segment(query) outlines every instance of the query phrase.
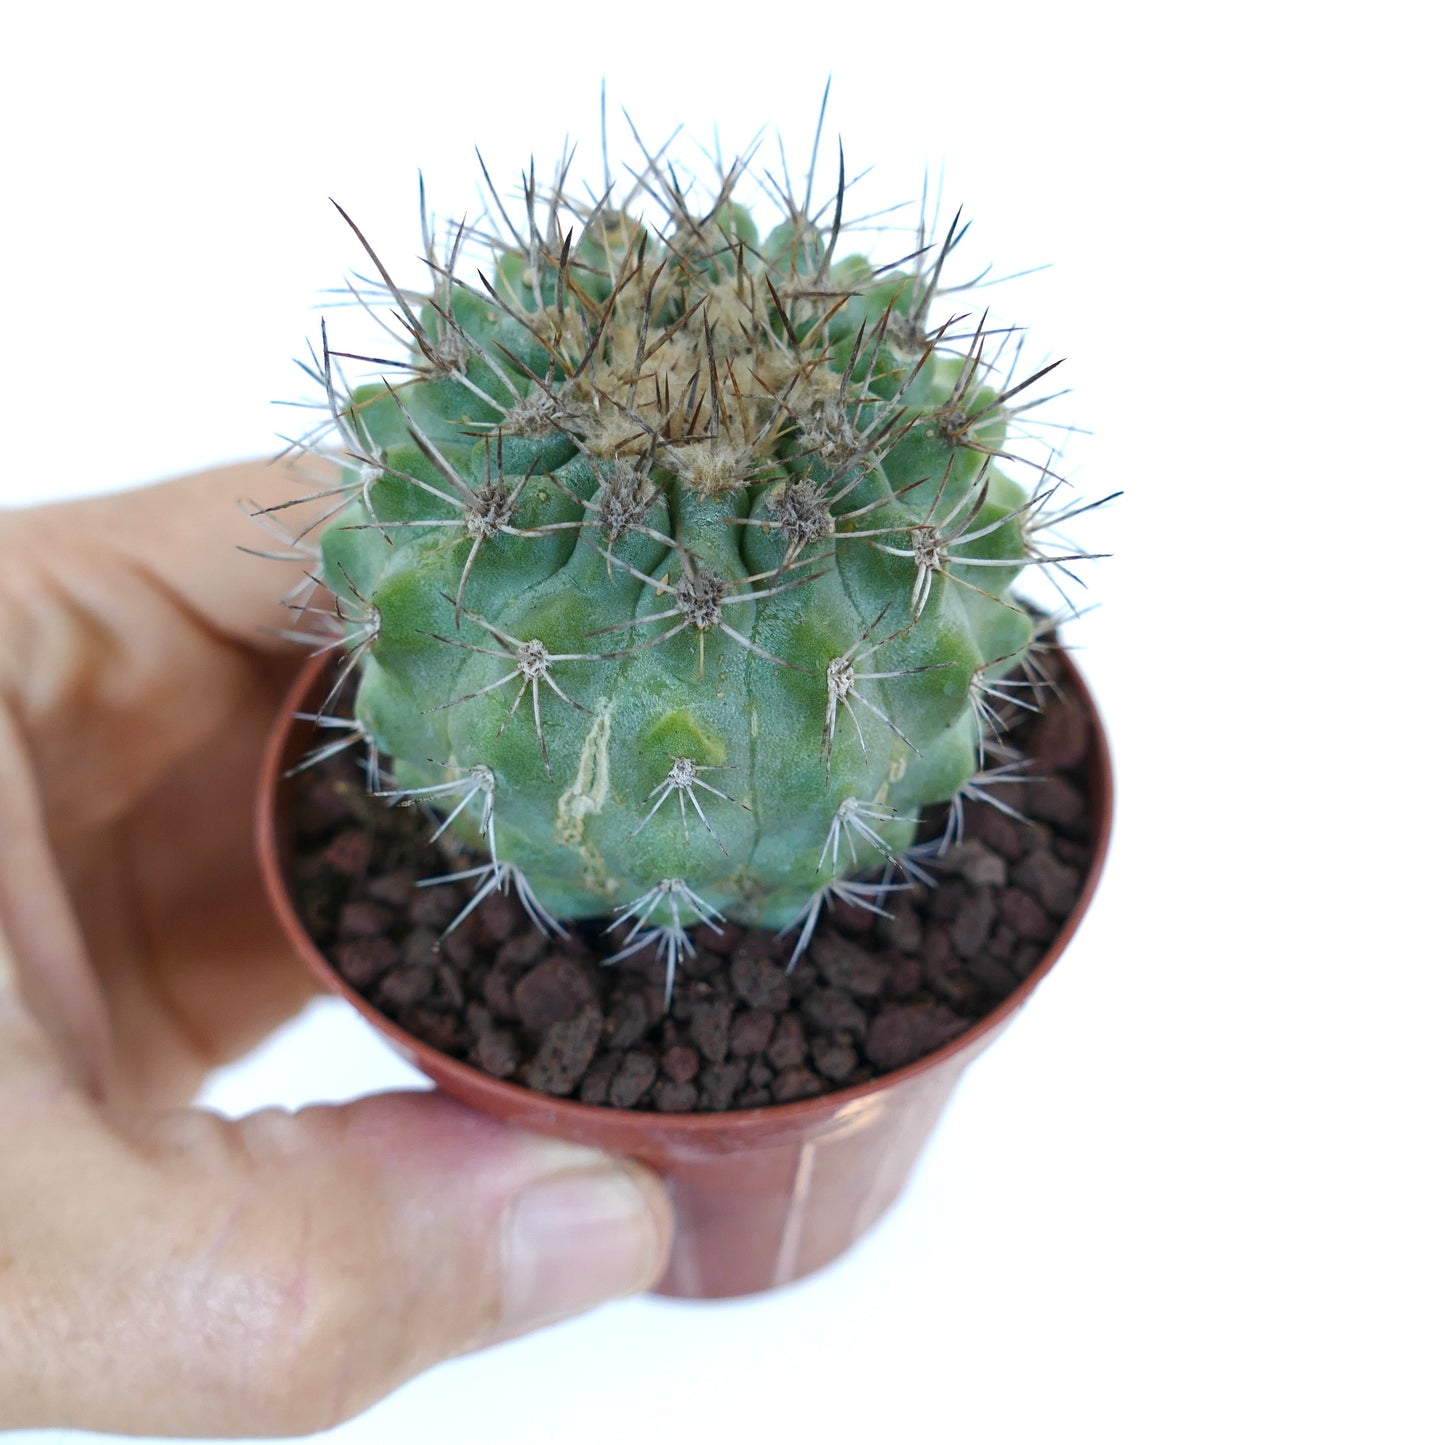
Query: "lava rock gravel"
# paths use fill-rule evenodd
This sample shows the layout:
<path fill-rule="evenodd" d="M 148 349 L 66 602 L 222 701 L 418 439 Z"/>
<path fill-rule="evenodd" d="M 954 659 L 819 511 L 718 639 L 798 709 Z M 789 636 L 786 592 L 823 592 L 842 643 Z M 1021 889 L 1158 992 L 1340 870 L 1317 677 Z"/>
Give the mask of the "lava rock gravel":
<path fill-rule="evenodd" d="M 928 863 L 937 883 L 890 894 L 887 918 L 844 904 L 824 913 L 806 953 L 789 969 L 794 938 L 728 924 L 721 933 L 697 930 L 695 957 L 681 959 L 670 1008 L 664 1007 L 665 966 L 641 954 L 607 966 L 616 938 L 603 935 L 609 920 L 583 920 L 560 942 L 537 932 L 514 897 L 494 894 L 443 940 L 442 933 L 470 898 L 464 882 L 421 888 L 418 882 L 467 867 L 466 854 L 425 842 L 436 822 L 424 808 L 393 805 L 367 794 L 357 760 L 338 754 L 296 777 L 292 889 L 300 917 L 346 982 L 415 1037 L 496 1077 L 592 1105 L 670 1112 L 762 1108 L 868 1082 L 948 1043 L 1008 996 L 1038 963 L 1077 899 L 1090 856 L 1085 771 L 1090 740 L 1081 707 L 1064 693 L 1014 735 L 1031 758 L 1030 779 L 989 790 L 1009 811 L 981 802 L 966 802 L 962 841 Z M 922 829 L 941 829 L 941 810 Z"/>

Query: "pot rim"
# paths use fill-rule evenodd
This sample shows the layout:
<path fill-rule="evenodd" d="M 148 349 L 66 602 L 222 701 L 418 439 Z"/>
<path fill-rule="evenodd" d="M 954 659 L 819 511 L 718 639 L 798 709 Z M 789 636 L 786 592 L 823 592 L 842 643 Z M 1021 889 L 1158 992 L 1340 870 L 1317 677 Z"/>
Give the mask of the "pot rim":
<path fill-rule="evenodd" d="M 322 988 L 347 1000 L 378 1032 L 405 1048 L 435 1082 L 442 1075 L 464 1079 L 470 1092 L 496 1095 L 499 1107 L 545 1109 L 556 1125 L 591 1132 L 606 1126 L 642 1127 L 659 1136 L 721 1136 L 742 1130 L 769 1133 L 786 1126 L 841 1113 L 979 1049 L 1016 1013 L 1064 952 L 1087 911 L 1102 876 L 1113 826 L 1114 778 L 1108 739 L 1097 705 L 1080 672 L 1064 649 L 1054 655 L 1068 688 L 1084 709 L 1092 738 L 1088 764 L 1091 818 L 1091 858 L 1074 905 L 1041 958 L 1014 990 L 950 1042 L 910 1063 L 863 1083 L 787 1103 L 732 1110 L 667 1113 L 594 1105 L 548 1095 L 499 1078 L 421 1041 L 375 1007 L 342 978 L 303 925 L 294 904 L 284 866 L 280 814 L 288 752 L 300 725 L 296 716 L 318 690 L 333 659 L 331 653 L 315 653 L 296 674 L 267 737 L 261 760 L 256 805 L 256 842 L 264 889 L 293 948 Z"/>

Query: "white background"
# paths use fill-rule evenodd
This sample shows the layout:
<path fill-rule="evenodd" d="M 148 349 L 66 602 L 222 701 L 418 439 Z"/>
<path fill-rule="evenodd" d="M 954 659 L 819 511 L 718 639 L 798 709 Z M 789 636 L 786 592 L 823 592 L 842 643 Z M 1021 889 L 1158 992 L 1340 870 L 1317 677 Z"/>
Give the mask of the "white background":
<path fill-rule="evenodd" d="M 1428 39 L 1403 4 L 969 5 L 792 13 L 777 5 L 599 7 L 586 22 L 549 7 L 434 3 L 390 15 L 369 4 L 55 7 L 7 21 L 4 87 L 0 502 L 29 502 L 112 488 L 269 450 L 292 418 L 267 403 L 307 393 L 291 361 L 317 333 L 316 297 L 364 259 L 326 198 L 340 199 L 388 257 L 416 255 L 415 168 L 442 211 L 475 211 L 475 142 L 498 176 L 514 177 L 531 150 L 548 168 L 569 132 L 592 176 L 600 78 L 606 73 L 617 149 L 624 105 L 654 145 L 677 125 L 734 151 L 774 124 L 800 164 L 831 72 L 824 155 L 844 136 L 851 170 L 875 166 L 871 195 L 912 198 L 926 167 L 976 222 L 959 265 L 1052 268 L 985 295 L 1000 315 L 1033 323 L 1037 358 L 1067 356 L 1068 468 L 1084 493 L 1127 492 L 1089 535 L 1116 555 L 1089 575 L 1097 610 L 1072 635 L 1110 724 L 1119 772 L 1119 829 L 1102 892 L 1073 948 L 1015 1026 L 967 1079 L 903 1203 L 852 1258 L 775 1297 L 720 1307 L 637 1300 L 432 1373 L 333 1435 L 336 1442 L 776 1441 L 1441 1441 L 1442 1406 L 1441 942 L 1423 907 L 1439 866 L 1439 656 L 1440 130 Z M 414 1079 L 349 1017 L 322 1005 L 208 1093 L 224 1110 L 345 1096 Z"/>

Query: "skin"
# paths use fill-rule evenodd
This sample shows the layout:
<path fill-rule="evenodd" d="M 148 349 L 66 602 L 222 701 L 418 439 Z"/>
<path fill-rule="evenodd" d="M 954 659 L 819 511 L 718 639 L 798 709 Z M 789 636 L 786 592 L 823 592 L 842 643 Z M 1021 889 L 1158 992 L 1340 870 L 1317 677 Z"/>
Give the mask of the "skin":
<path fill-rule="evenodd" d="M 299 579 L 302 564 L 260 560 L 236 549 L 274 546 L 236 503 L 272 506 L 327 484 L 277 467 L 247 464 L 95 500 L 0 514 L 0 1161 L 0 1428 L 56 1426 L 156 1434 L 288 1436 L 338 1424 L 430 1365 L 649 1286 L 666 1264 L 671 1222 L 660 1184 L 639 1166 L 502 1127 L 432 1093 L 409 1092 L 230 1121 L 186 1106 L 209 1070 L 244 1053 L 305 1004 L 311 989 L 264 905 L 251 849 L 251 790 L 262 738 L 300 653 L 269 630 L 297 625 L 275 600 Z"/>

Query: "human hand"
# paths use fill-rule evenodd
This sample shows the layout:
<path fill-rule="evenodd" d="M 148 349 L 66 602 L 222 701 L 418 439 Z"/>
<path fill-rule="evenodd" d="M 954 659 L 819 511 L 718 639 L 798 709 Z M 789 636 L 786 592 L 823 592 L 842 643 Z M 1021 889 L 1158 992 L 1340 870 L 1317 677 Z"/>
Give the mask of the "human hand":
<path fill-rule="evenodd" d="M 407 1092 L 232 1121 L 184 1107 L 209 1069 L 243 1053 L 299 1008 L 311 991 L 264 903 L 250 843 L 251 795 L 261 743 L 297 658 L 268 628 L 284 627 L 285 567 L 238 553 L 259 540 L 236 499 L 273 507 L 309 489 L 285 469 L 247 464 L 139 491 L 0 516 L 0 1427 L 49 1425 L 144 1433 L 298 1435 L 342 1421 L 428 1366 L 649 1285 L 665 1264 L 671 1223 L 660 1184 L 638 1166 L 503 1127 L 433 1093 Z"/>

